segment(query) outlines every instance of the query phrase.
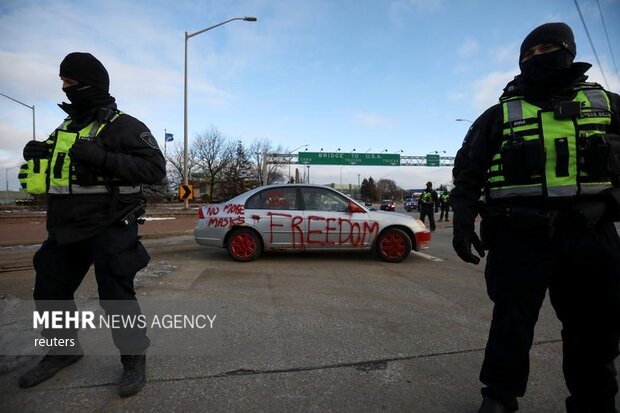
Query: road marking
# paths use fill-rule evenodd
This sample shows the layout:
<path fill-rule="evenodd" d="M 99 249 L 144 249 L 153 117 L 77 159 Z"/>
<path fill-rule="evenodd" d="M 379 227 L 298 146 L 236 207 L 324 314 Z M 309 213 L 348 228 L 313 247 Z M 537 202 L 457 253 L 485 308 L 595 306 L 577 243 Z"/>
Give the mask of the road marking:
<path fill-rule="evenodd" d="M 428 260 L 437 262 L 444 261 L 444 259 L 440 258 L 424 253 L 417 251 L 413 251 L 413 255 L 414 254 L 423 258 L 428 259 Z"/>

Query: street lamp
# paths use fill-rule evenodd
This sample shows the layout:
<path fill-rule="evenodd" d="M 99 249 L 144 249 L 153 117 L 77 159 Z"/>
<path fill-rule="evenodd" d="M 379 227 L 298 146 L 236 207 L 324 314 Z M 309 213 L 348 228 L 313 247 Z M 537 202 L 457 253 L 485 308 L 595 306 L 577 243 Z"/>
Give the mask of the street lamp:
<path fill-rule="evenodd" d="M 472 121 L 468 119 L 460 118 L 456 118 L 458 119 L 454 119 L 457 121 L 462 122 L 468 122 L 472 124 L 473 124 L 473 121 Z"/>
<path fill-rule="evenodd" d="M 253 22 L 257 21 L 256 17 L 236 17 L 193 33 L 185 32 L 184 63 L 184 151 L 183 174 L 183 182 L 186 186 L 188 183 L 188 111 L 187 96 L 188 74 L 188 41 L 190 38 L 233 21 L 238 20 Z M 188 209 L 188 199 L 185 199 L 185 209 Z"/>
<path fill-rule="evenodd" d="M 290 164 L 291 166 L 292 153 L 302 148 L 306 147 L 306 149 L 309 145 L 308 144 L 304 144 L 292 150 L 287 153 L 289 155 L 288 164 L 288 183 L 290 183 L 291 179 L 291 169 Z"/>
<path fill-rule="evenodd" d="M 11 100 L 28 108 L 32 110 L 32 139 L 35 140 L 35 108 L 34 104 L 31 106 L 24 103 L 16 99 L 2 93 L 0 93 L 0 95 L 1 95 Z"/>

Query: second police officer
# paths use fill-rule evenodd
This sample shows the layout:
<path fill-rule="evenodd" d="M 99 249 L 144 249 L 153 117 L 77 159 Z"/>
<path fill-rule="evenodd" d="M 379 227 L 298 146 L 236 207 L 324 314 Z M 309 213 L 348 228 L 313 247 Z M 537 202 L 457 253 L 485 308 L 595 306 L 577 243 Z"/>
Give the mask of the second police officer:
<path fill-rule="evenodd" d="M 451 192 L 454 227 L 453 247 L 463 261 L 478 264 L 481 258 L 472 253 L 472 247 L 483 257 L 485 249 L 489 250 L 485 272 L 488 294 L 494 305 L 490 331 L 480 375 L 483 399 L 480 412 L 510 412 L 518 409 L 517 398 L 525 394 L 529 371 L 529 356 L 539 311 L 548 289 L 551 303 L 562 325 L 563 371 L 569 393 L 566 403 L 567 412 L 615 413 L 615 397 L 618 390 L 614 361 L 617 356 L 620 333 L 620 240 L 613 221 L 620 219 L 620 190 L 617 185 L 620 172 L 620 97 L 587 80 L 585 73 L 592 65 L 575 61 L 576 47 L 572 30 L 565 23 L 548 23 L 535 28 L 522 42 L 519 59 L 521 73 L 506 86 L 498 104 L 485 111 L 472 125 L 456 158 L 453 172 L 455 188 Z M 482 244 L 475 231 L 475 220 L 478 213 L 482 216 Z M 485 204 L 478 204 L 482 194 Z"/>

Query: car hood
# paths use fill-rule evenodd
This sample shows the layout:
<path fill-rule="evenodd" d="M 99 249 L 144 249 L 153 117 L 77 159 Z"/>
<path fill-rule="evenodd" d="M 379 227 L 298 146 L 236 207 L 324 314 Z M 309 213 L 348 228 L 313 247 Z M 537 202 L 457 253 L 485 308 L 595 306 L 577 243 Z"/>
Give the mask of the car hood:
<path fill-rule="evenodd" d="M 375 211 L 368 211 L 369 219 L 379 221 L 385 226 L 385 224 L 399 224 L 413 226 L 418 226 L 417 220 L 413 217 L 411 215 L 399 212 L 392 212 L 377 210 Z"/>

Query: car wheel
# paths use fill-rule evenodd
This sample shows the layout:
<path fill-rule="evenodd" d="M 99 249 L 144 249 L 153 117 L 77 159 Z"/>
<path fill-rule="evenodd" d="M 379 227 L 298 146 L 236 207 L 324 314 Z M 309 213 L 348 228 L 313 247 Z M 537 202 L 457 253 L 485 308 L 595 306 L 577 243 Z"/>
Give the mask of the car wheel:
<path fill-rule="evenodd" d="M 260 238 L 258 236 L 255 231 L 245 228 L 237 228 L 232 231 L 228 238 L 227 247 L 228 253 L 235 261 L 244 262 L 250 261 L 256 258 L 260 255 L 262 247 Z"/>
<path fill-rule="evenodd" d="M 393 262 L 395 263 L 400 262 L 406 258 L 411 251 L 412 245 L 409 236 L 402 230 L 395 228 L 388 228 L 379 235 L 376 246 L 377 252 L 382 259 L 388 262 Z"/>

